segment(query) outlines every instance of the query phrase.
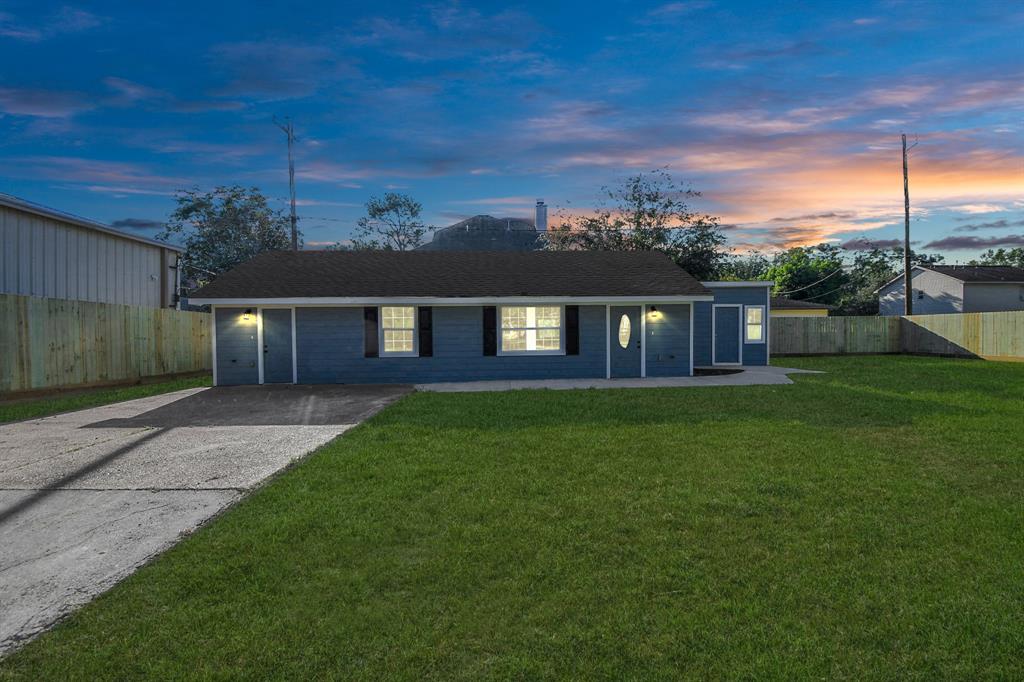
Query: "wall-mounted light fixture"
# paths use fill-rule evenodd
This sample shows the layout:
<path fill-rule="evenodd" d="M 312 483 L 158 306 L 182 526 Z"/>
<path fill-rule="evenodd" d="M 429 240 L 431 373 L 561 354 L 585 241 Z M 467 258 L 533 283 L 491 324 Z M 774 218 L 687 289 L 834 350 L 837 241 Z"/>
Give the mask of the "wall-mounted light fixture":
<path fill-rule="evenodd" d="M 652 319 L 660 319 L 661 315 L 656 306 L 650 306 L 648 313 Z"/>
<path fill-rule="evenodd" d="M 248 308 L 244 310 L 243 316 L 243 320 L 247 322 L 251 319 L 252 312 L 252 308 Z"/>

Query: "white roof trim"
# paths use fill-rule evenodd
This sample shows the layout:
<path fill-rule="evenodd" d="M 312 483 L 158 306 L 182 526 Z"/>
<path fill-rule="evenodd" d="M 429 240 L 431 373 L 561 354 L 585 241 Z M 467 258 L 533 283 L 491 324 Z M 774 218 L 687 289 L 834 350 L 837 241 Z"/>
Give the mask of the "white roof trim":
<path fill-rule="evenodd" d="M 404 303 L 418 305 L 457 306 L 536 304 L 550 303 L 599 305 L 604 304 L 659 304 L 684 303 L 702 301 L 712 301 L 714 297 L 700 295 L 682 296 L 652 296 L 648 297 L 628 296 L 617 297 L 601 296 L 574 297 L 530 296 L 500 297 L 305 297 L 279 298 L 222 298 L 188 297 L 188 303 L 194 305 L 230 305 L 245 306 L 278 305 L 339 306 L 354 306 Z"/>
<path fill-rule="evenodd" d="M 178 252 L 184 252 L 183 247 L 123 232 L 104 224 L 27 201 L 11 195 L 0 193 L 0 205 L 10 208 L 30 213 L 83 228 L 96 230 L 113 236 L 144 243 Z"/>
<path fill-rule="evenodd" d="M 775 285 L 774 281 L 756 280 L 758 281 L 700 281 L 703 286 L 711 288 L 728 288 L 751 287 L 771 287 Z"/>

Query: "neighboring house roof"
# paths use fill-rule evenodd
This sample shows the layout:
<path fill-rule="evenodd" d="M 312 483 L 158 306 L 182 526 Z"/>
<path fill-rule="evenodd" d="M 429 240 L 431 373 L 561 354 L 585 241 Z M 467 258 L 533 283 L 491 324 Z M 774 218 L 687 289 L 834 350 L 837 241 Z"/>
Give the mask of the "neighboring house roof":
<path fill-rule="evenodd" d="M 1024 268 L 1020 268 L 1008 266 L 987 266 L 933 265 L 926 266 L 916 265 L 911 270 L 932 271 L 952 278 L 965 283 L 1012 284 L 1024 284 Z M 901 273 L 884 284 L 874 292 L 877 293 L 903 278 L 905 274 Z"/>
<path fill-rule="evenodd" d="M 118 237 L 180 252 L 184 251 L 183 247 L 136 235 L 126 233 L 99 222 L 80 217 L 7 194 L 0 193 L 0 205 L 70 224 L 80 227 L 106 233 Z"/>
<path fill-rule="evenodd" d="M 527 220 L 518 218 L 497 218 L 487 215 L 478 215 L 438 230 L 434 234 L 431 241 L 419 247 L 418 250 L 471 251 L 532 251 L 540 248 L 539 235 L 533 223 Z"/>
<path fill-rule="evenodd" d="M 209 299 L 328 298 L 379 298 L 570 297 L 644 297 L 711 296 L 710 292 L 663 253 L 651 252 L 573 251 L 499 252 L 287 251 L 263 253 L 227 272 L 189 297 L 192 302 Z"/>
<path fill-rule="evenodd" d="M 1005 266 L 962 266 L 936 265 L 934 266 L 920 266 L 926 269 L 948 276 L 966 283 L 1024 283 L 1024 268 Z"/>
<path fill-rule="evenodd" d="M 798 300 L 781 297 L 771 297 L 770 302 L 771 309 L 786 310 L 824 309 L 831 310 L 835 307 L 816 302 Z"/>

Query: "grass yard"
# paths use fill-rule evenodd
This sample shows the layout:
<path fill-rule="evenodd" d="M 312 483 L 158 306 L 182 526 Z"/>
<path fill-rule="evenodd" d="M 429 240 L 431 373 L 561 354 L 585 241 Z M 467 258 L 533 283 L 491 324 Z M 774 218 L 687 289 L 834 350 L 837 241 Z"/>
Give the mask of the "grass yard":
<path fill-rule="evenodd" d="M 414 394 L 332 443 L 0 665 L 0 677 L 31 679 L 175 678 L 252 676 L 285 679 L 723 678 L 938 679 L 1021 678 L 1024 664 L 1024 364 L 888 356 L 783 360 L 830 373 L 797 377 L 793 386 L 479 394 Z"/>
<path fill-rule="evenodd" d="M 62 394 L 57 394 L 43 398 L 4 403 L 0 402 L 0 423 L 43 417 L 54 414 L 93 407 L 180 390 L 211 385 L 211 378 L 208 374 L 165 381 L 139 384 L 128 386 L 77 390 Z"/>

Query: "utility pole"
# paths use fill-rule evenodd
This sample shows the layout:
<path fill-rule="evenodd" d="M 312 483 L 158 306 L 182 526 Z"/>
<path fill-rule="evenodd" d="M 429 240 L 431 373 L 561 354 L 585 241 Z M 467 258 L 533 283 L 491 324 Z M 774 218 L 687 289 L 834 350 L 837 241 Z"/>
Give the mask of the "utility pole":
<path fill-rule="evenodd" d="M 902 146 L 903 180 L 905 219 L 904 264 L 905 315 L 912 315 L 913 305 L 912 274 L 910 236 L 910 205 L 909 194 L 907 140 L 906 134 L 901 134 Z M 911 149 L 918 143 L 915 142 Z"/>
<path fill-rule="evenodd" d="M 290 202 L 291 243 L 293 252 L 298 250 L 295 182 L 294 176 L 293 145 L 295 139 L 293 127 L 290 118 L 286 117 L 283 124 L 275 117 L 274 122 L 287 135 L 289 178 Z"/>

